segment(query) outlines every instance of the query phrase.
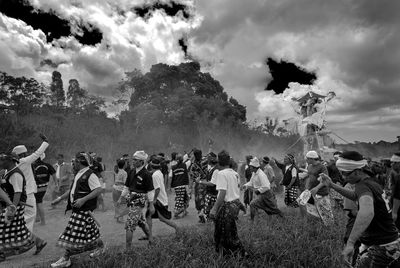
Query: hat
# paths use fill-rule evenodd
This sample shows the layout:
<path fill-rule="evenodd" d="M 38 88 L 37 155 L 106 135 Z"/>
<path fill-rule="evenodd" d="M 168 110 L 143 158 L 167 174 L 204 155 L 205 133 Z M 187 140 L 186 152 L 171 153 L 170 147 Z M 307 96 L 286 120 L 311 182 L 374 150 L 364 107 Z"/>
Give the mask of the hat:
<path fill-rule="evenodd" d="M 315 151 L 310 151 L 306 154 L 306 158 L 317 159 L 319 159 L 319 156 L 317 152 Z"/>
<path fill-rule="evenodd" d="M 144 151 L 137 151 L 133 154 L 133 158 L 135 159 L 142 160 L 144 161 L 147 160 L 148 156 Z"/>
<path fill-rule="evenodd" d="M 249 165 L 253 167 L 259 168 L 260 167 L 260 163 L 257 157 L 255 157 L 251 159 Z"/>
<path fill-rule="evenodd" d="M 265 156 L 263 158 L 263 162 L 267 164 L 271 161 L 270 160 L 269 157 Z"/>
<path fill-rule="evenodd" d="M 14 153 L 18 155 L 22 154 L 23 153 L 27 153 L 27 148 L 23 145 L 19 145 L 15 147 L 14 148 L 12 151 L 12 153 Z"/>
<path fill-rule="evenodd" d="M 150 163 L 150 165 L 154 168 L 160 168 L 161 166 L 161 162 L 159 158 L 153 158 Z"/>

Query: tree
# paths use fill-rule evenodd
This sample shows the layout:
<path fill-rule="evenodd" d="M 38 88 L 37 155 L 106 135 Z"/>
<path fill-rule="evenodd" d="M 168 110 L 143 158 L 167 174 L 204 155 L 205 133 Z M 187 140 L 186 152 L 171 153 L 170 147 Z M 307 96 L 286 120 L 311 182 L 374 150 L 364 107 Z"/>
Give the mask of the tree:
<path fill-rule="evenodd" d="M 76 109 L 80 108 L 83 104 L 85 102 L 85 98 L 87 94 L 85 90 L 80 87 L 78 80 L 74 79 L 70 79 L 72 80 L 69 80 L 69 85 L 67 93 L 67 102 L 71 108 Z"/>
<path fill-rule="evenodd" d="M 53 71 L 52 76 L 52 81 L 50 85 L 50 89 L 52 93 L 52 101 L 57 107 L 64 106 L 65 102 L 65 92 L 63 88 L 62 74 L 57 71 Z"/>

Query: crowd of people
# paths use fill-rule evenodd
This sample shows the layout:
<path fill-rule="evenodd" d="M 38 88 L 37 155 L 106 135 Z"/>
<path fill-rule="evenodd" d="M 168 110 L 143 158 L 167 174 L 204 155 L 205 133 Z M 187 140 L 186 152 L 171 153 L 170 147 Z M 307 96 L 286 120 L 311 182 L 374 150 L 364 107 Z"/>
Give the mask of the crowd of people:
<path fill-rule="evenodd" d="M 180 233 L 180 225 L 176 222 L 188 214 L 189 201 L 193 198 L 200 223 L 214 222 L 215 250 L 224 255 L 238 254 L 243 257 L 250 255 L 240 240 L 236 224 L 240 211 L 249 216 L 250 223 L 254 223 L 259 211 L 285 218 L 285 213 L 278 207 L 276 195 L 281 193 L 288 209 L 298 210 L 298 217 L 315 218 L 328 228 L 334 224 L 334 210 L 346 212 L 347 220 L 343 254 L 344 260 L 352 267 L 396 267 L 400 254 L 400 243 L 398 231 L 400 227 L 398 212 L 400 205 L 400 153 L 393 155 L 390 162 L 378 163 L 364 157 L 357 152 L 336 152 L 330 162 L 323 161 L 317 151 L 307 151 L 304 163 L 298 163 L 292 154 L 285 155 L 282 163 L 274 158 L 246 156 L 244 164 L 239 167 L 227 151 L 216 153 L 210 152 L 205 155 L 197 148 L 188 153 L 172 153 L 170 159 L 163 153 L 149 155 L 140 149 L 132 155 L 126 154 L 116 160 L 112 193 L 115 221 L 125 225 L 127 250 L 131 247 L 134 233 L 138 226 L 145 235 L 139 240 L 148 240 L 149 244 L 153 243 L 153 220 L 158 219 Z M 70 256 L 91 250 L 90 257 L 99 256 L 104 250 L 104 244 L 101 238 L 100 226 L 93 214 L 94 210 L 104 211 L 106 207 L 104 196 L 106 189 L 105 167 L 100 156 L 92 152 L 78 152 L 70 163 L 66 163 L 62 154 L 57 155 L 57 164 L 51 165 L 45 162 L 45 152 L 49 144 L 46 136 L 40 135 L 43 144 L 30 155 L 24 145 L 16 146 L 11 152 L 0 153 L 0 170 L 4 171 L 1 178 L 0 199 L 0 261 L 4 261 L 6 257 L 23 253 L 35 247 L 35 254 L 39 254 L 48 243 L 33 233 L 34 223 L 46 224 L 43 200 L 46 194 L 51 197 L 51 208 L 55 209 L 61 201 L 66 200 L 66 210 L 72 212 L 65 228 L 58 238 L 57 245 L 65 249 L 64 255 L 50 266 L 55 267 L 70 267 L 71 261 Z M 170 211 L 168 197 L 171 193 L 175 195 L 174 207 Z"/>

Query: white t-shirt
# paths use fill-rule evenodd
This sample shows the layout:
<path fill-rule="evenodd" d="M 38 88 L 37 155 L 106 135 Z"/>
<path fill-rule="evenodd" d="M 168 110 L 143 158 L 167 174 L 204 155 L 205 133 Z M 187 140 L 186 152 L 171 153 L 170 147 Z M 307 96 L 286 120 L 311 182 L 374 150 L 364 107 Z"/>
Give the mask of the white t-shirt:
<path fill-rule="evenodd" d="M 226 190 L 226 194 L 224 200 L 224 201 L 229 202 L 240 198 L 239 180 L 239 176 L 237 172 L 230 168 L 229 168 L 218 171 L 216 174 L 216 189 L 219 190 Z"/>
<path fill-rule="evenodd" d="M 157 200 L 161 202 L 164 206 L 167 206 L 168 204 L 168 198 L 167 194 L 165 190 L 164 181 L 164 177 L 161 171 L 160 170 L 156 170 L 152 175 L 154 190 L 159 189 L 160 189 L 160 191 L 157 197 Z"/>
<path fill-rule="evenodd" d="M 89 166 L 85 168 L 81 169 L 76 175 L 74 178 L 73 185 L 71 189 L 70 195 L 70 199 L 71 203 L 74 201 L 73 196 L 73 194 L 75 191 L 77 181 L 85 172 L 89 170 Z M 89 178 L 88 181 L 89 187 L 92 192 L 94 189 L 101 188 L 101 185 L 98 177 L 93 173 L 92 173 Z"/>
<path fill-rule="evenodd" d="M 23 189 L 23 179 L 22 175 L 18 173 L 15 173 L 11 175 L 9 180 L 11 185 L 13 186 L 13 189 L 15 193 L 22 193 Z"/>
<path fill-rule="evenodd" d="M 217 169 L 215 170 L 214 171 L 211 178 L 210 182 L 214 184 L 215 186 L 217 181 L 217 177 L 219 170 Z"/>

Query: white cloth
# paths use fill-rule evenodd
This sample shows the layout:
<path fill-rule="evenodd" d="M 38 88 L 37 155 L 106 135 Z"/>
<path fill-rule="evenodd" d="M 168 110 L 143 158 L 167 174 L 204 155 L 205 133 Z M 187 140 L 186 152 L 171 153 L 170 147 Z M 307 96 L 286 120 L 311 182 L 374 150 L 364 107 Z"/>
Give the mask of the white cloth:
<path fill-rule="evenodd" d="M 74 178 L 74 179 L 70 194 L 70 200 L 72 204 L 74 201 L 73 197 L 73 193 L 74 193 L 76 188 L 76 184 L 78 180 L 85 172 L 89 170 L 89 167 L 88 167 L 81 169 L 76 175 Z M 93 173 L 92 173 L 89 178 L 88 181 L 89 187 L 92 192 L 94 189 L 101 188 L 101 184 L 98 177 Z"/>
<path fill-rule="evenodd" d="M 307 151 L 306 158 L 317 159 L 319 158 L 319 156 L 317 152 L 315 151 L 309 151 L 308 153 Z"/>
<path fill-rule="evenodd" d="M 119 169 L 118 172 L 118 174 L 116 174 L 115 182 L 113 186 L 114 189 L 119 191 L 123 191 L 125 182 L 126 182 L 127 176 L 127 172 L 123 169 Z"/>
<path fill-rule="evenodd" d="M 164 177 L 161 171 L 160 170 L 156 170 L 152 175 L 154 189 L 160 189 L 159 193 L 157 197 L 157 200 L 161 202 L 162 205 L 167 206 L 168 206 L 168 198 L 167 194 L 165 190 L 164 179 Z"/>
<path fill-rule="evenodd" d="M 15 173 L 11 175 L 9 180 L 13 187 L 14 192 L 17 193 L 22 193 L 23 189 L 23 179 L 22 175 L 18 173 Z M 12 199 L 11 201 L 13 201 Z"/>
<path fill-rule="evenodd" d="M 18 167 L 22 172 L 24 175 L 26 182 L 26 192 L 27 194 L 36 193 L 37 191 L 37 186 L 35 181 L 33 172 L 32 168 L 32 164 L 43 154 L 49 145 L 47 142 L 43 142 L 41 145 L 35 152 L 28 156 L 19 159 L 19 163 Z"/>
<path fill-rule="evenodd" d="M 260 163 L 257 157 L 255 157 L 251 159 L 249 165 L 257 168 L 260 167 Z"/>
<path fill-rule="evenodd" d="M 145 161 L 147 160 L 148 156 L 144 151 L 136 151 L 133 156 L 134 159 L 137 159 Z"/>
<path fill-rule="evenodd" d="M 29 194 L 27 194 L 27 199 L 25 203 L 31 206 L 25 206 L 24 213 L 24 217 L 26 224 L 26 225 L 30 232 L 33 232 L 34 223 L 36 219 L 37 208 L 36 207 L 36 200 L 33 192 Z"/>
<path fill-rule="evenodd" d="M 56 168 L 56 176 L 57 180 L 60 179 L 60 170 L 62 165 L 64 165 L 64 161 L 61 165 L 57 163 L 55 164 Z"/>
<path fill-rule="evenodd" d="M 239 176 L 237 172 L 230 168 L 229 168 L 219 171 L 216 175 L 216 189 L 219 190 L 225 190 L 226 194 L 224 200 L 225 202 L 229 202 L 240 198 L 239 180 Z"/>
<path fill-rule="evenodd" d="M 219 170 L 215 169 L 217 170 L 214 170 L 213 174 L 212 174 L 210 182 L 215 185 L 217 184 L 217 178 Z"/>
<path fill-rule="evenodd" d="M 361 169 L 363 167 L 368 165 L 368 161 L 364 159 L 359 161 L 357 161 L 346 159 L 339 157 L 340 158 L 336 161 L 336 165 L 337 167 L 340 171 L 349 172 L 350 172 L 357 169 Z"/>
<path fill-rule="evenodd" d="M 243 185 L 248 186 L 250 186 L 257 190 L 261 193 L 263 193 L 269 190 L 270 190 L 270 182 L 268 179 L 267 175 L 260 169 L 257 170 L 257 171 L 253 173 L 251 179 L 245 184 Z"/>
<path fill-rule="evenodd" d="M 394 155 L 391 157 L 391 162 L 400 162 L 400 156 Z"/>

